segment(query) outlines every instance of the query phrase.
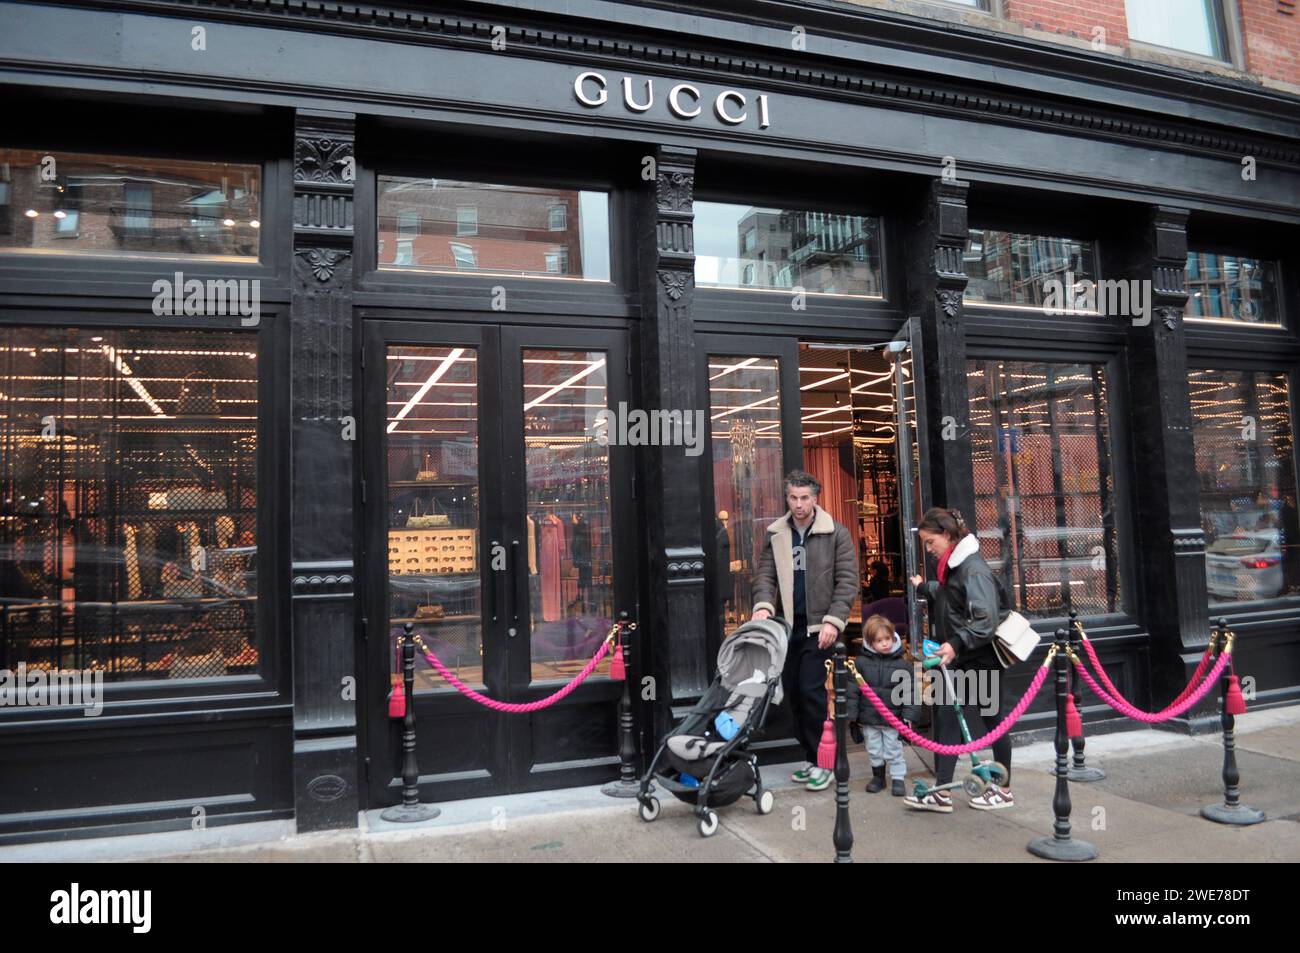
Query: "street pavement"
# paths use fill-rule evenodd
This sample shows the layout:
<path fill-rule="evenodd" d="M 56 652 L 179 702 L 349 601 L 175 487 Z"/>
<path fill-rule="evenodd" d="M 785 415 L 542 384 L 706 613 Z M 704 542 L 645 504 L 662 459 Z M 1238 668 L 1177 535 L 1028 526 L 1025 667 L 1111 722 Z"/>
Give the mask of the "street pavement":
<path fill-rule="evenodd" d="M 297 835 L 291 821 L 218 827 L 203 830 L 0 847 L 0 862 L 83 862 L 133 860 L 172 862 L 825 862 L 833 859 L 834 789 L 812 794 L 788 781 L 792 765 L 764 767 L 764 780 L 777 796 L 773 814 L 760 817 L 748 797 L 720 811 L 720 827 L 710 839 L 700 837 L 690 807 L 662 794 L 662 812 L 654 824 L 639 820 L 635 801 L 610 799 L 594 787 L 443 803 L 441 817 L 416 827 L 385 823 L 372 811 L 360 817 L 358 829 Z M 1190 736 L 1146 729 L 1104 735 L 1087 740 L 1088 764 L 1106 770 L 1104 781 L 1070 785 L 1074 834 L 1098 847 L 1100 864 L 1145 861 L 1184 863 L 1300 861 L 1300 708 L 1296 707 L 1249 713 L 1237 719 L 1237 753 L 1243 802 L 1268 812 L 1266 822 L 1250 827 L 1222 826 L 1199 817 L 1200 807 L 1223 800 L 1221 734 Z M 1049 742 L 1015 748 L 1012 771 L 1016 807 L 992 813 L 972 810 L 958 791 L 952 816 L 909 811 L 887 791 L 869 795 L 862 790 L 871 773 L 863 750 L 851 753 L 851 813 L 854 861 L 967 862 L 1044 862 L 1026 852 L 1026 843 L 1053 830 L 1054 750 Z M 931 755 L 907 748 L 910 772 L 927 779 Z"/>

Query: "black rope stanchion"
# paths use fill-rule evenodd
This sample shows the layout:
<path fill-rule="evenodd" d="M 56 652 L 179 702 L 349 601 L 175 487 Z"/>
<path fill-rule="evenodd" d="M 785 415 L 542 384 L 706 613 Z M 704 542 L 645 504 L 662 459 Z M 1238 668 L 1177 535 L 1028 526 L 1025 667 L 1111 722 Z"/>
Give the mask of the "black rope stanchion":
<path fill-rule="evenodd" d="M 1106 777 L 1104 770 L 1094 767 L 1087 767 L 1085 760 L 1085 741 L 1080 720 L 1080 731 L 1078 737 L 1071 739 L 1072 753 L 1072 761 L 1067 778 L 1072 782 L 1094 782 L 1102 780 Z M 1083 635 L 1082 627 L 1078 620 L 1077 611 L 1071 610 L 1069 614 L 1069 640 L 1071 648 L 1077 655 L 1083 652 L 1081 642 Z M 1070 672 L 1071 691 L 1075 708 L 1081 720 L 1083 688 L 1082 681 L 1071 667 Z"/>
<path fill-rule="evenodd" d="M 430 820 L 439 816 L 440 810 L 436 806 L 419 803 L 419 773 L 416 756 L 416 747 L 414 677 L 415 665 L 413 624 L 408 622 L 404 627 L 404 635 L 401 640 L 403 683 L 406 700 L 402 739 L 403 758 L 402 763 L 402 803 L 384 810 L 380 816 L 384 821 L 406 823 Z"/>
<path fill-rule="evenodd" d="M 635 798 L 639 794 L 640 782 L 636 762 L 636 746 L 631 698 L 630 675 L 626 670 L 626 658 L 630 655 L 626 643 L 627 633 L 636 626 L 629 624 L 629 614 L 625 611 L 619 614 L 619 642 L 624 658 L 623 686 L 618 713 L 620 732 L 620 778 L 603 786 L 601 792 L 607 796 L 623 798 Z"/>
<path fill-rule="evenodd" d="M 1219 823 L 1244 826 L 1260 823 L 1267 819 L 1264 812 L 1240 803 L 1239 798 L 1240 775 L 1235 756 L 1235 718 L 1229 706 L 1230 686 L 1233 675 L 1231 662 L 1224 668 L 1221 678 L 1221 721 L 1223 736 L 1224 757 L 1222 774 L 1224 785 L 1224 803 L 1204 806 L 1200 812 L 1203 817 Z M 1217 625 L 1218 653 L 1228 652 L 1234 636 L 1227 628 L 1226 619 L 1220 618 Z"/>
<path fill-rule="evenodd" d="M 833 835 L 833 843 L 836 850 L 835 863 L 852 863 L 853 837 L 849 812 L 848 722 L 846 688 L 847 683 L 846 644 L 839 640 L 834 647 L 833 670 L 836 753 L 834 772 L 836 780 L 836 817 Z"/>
<path fill-rule="evenodd" d="M 1054 742 L 1056 754 L 1056 783 L 1053 805 L 1055 815 L 1054 834 L 1036 838 L 1026 846 L 1030 853 L 1047 859 L 1063 861 L 1086 861 L 1095 859 L 1098 855 L 1097 847 L 1089 843 L 1072 837 L 1070 820 L 1071 806 L 1069 791 L 1069 741 L 1067 727 L 1067 698 L 1069 691 L 1069 648 L 1068 633 L 1064 628 L 1056 631 L 1055 683 L 1057 722 Z"/>

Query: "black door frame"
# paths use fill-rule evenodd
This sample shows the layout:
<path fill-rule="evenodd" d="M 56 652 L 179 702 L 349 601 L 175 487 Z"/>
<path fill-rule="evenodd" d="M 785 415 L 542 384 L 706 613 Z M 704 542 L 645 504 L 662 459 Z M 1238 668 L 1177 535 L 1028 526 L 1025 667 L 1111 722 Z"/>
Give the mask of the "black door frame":
<path fill-rule="evenodd" d="M 484 693 L 511 702 L 532 702 L 555 691 L 562 682 L 531 683 L 527 574 L 520 572 L 520 545 L 526 539 L 523 442 L 522 349 L 604 350 L 607 354 L 607 398 L 611 409 L 631 400 L 628 330 L 624 329 L 373 318 L 362 321 L 362 423 L 361 474 L 364 503 L 361 512 L 361 649 L 364 659 L 362 739 L 367 770 L 367 805 L 395 804 L 399 796 L 399 723 L 385 717 L 384 701 L 390 688 L 387 554 L 386 353 L 390 345 L 475 347 L 478 358 L 479 582 L 481 593 Z M 422 758 L 421 797 L 435 801 L 595 783 L 617 776 L 616 708 L 622 686 L 603 678 L 586 682 L 545 714 L 518 715 L 492 712 L 450 690 L 418 693 L 417 734 L 422 751 L 453 736 L 467 749 L 487 747 L 478 766 L 466 770 L 430 771 L 428 756 Z M 610 446 L 611 525 L 614 565 L 614 613 L 626 611 L 635 618 L 638 579 L 632 447 Z M 534 734 L 539 720 L 592 702 L 608 708 L 608 755 L 534 764 Z M 627 661 L 630 672 L 643 671 L 645 638 L 633 639 Z M 501 544 L 508 560 L 503 581 L 492 568 L 492 545 Z"/>

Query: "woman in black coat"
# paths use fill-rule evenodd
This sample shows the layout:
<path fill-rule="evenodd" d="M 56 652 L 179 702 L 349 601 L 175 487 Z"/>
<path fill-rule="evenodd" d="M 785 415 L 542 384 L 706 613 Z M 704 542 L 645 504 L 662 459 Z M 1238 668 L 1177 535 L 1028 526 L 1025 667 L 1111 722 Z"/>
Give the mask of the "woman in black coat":
<path fill-rule="evenodd" d="M 928 602 L 932 641 L 941 643 L 939 654 L 954 676 L 960 702 L 973 738 L 979 737 L 997 725 L 1005 708 L 1003 671 L 993 647 L 997 627 L 1009 608 L 995 574 L 980 554 L 978 541 L 957 511 L 936 507 L 927 511 L 918 525 L 918 534 L 927 553 L 939 560 L 938 580 L 925 581 L 919 576 L 911 577 L 911 582 Z M 994 759 L 1008 769 L 1007 786 L 990 785 L 983 795 L 970 799 L 970 807 L 982 810 L 996 810 L 1015 806 L 1010 790 L 1011 742 L 1007 734 L 992 745 Z M 961 729 L 944 684 L 939 682 L 935 708 L 939 743 L 962 744 Z M 918 799 L 909 795 L 904 804 L 913 809 L 952 813 L 952 801 L 945 791 Z M 936 785 L 950 784 L 954 774 L 956 755 L 936 755 Z M 974 698 L 963 688 L 978 691 Z"/>

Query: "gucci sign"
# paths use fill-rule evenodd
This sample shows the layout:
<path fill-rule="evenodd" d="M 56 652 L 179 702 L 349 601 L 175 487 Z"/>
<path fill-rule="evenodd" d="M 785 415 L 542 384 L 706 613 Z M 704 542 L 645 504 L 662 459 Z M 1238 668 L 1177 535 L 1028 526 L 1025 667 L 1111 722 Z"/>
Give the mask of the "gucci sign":
<path fill-rule="evenodd" d="M 711 111 L 719 121 L 728 126 L 739 126 L 751 121 L 759 130 L 770 127 L 768 94 L 755 95 L 752 105 L 744 93 L 726 88 L 712 99 Z M 667 90 L 664 103 L 669 113 L 681 120 L 693 120 L 705 111 L 705 98 L 699 88 L 689 83 L 677 83 Z M 648 113 L 656 104 L 655 80 L 649 78 L 639 79 L 624 75 L 620 80 L 622 101 L 626 109 L 634 113 Z M 599 72 L 587 71 L 578 75 L 573 84 L 574 97 L 585 107 L 595 109 L 606 105 L 611 97 L 607 78 Z"/>

